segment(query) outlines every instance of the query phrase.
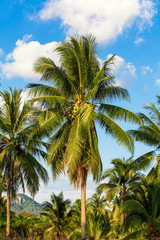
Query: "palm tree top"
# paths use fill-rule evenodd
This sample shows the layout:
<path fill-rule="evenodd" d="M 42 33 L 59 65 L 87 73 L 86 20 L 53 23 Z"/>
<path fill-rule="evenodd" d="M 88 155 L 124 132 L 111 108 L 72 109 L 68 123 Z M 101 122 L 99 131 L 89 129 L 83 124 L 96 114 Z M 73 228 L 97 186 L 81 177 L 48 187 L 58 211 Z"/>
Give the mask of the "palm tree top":
<path fill-rule="evenodd" d="M 12 177 L 14 182 L 13 186 L 16 191 L 19 187 L 19 183 L 21 185 L 23 190 L 25 190 L 25 186 L 24 182 L 26 181 L 26 185 L 33 196 L 39 189 L 39 176 L 46 184 L 48 181 L 48 176 L 47 172 L 37 160 L 36 158 L 40 156 L 45 157 L 46 155 L 45 150 L 42 150 L 41 147 L 43 145 L 43 141 L 39 138 L 39 139 L 35 138 L 35 137 L 28 142 L 29 136 L 34 129 L 35 115 L 34 117 L 35 110 L 30 104 L 26 103 L 22 104 L 22 90 L 15 88 L 13 91 L 10 87 L 10 91 L 1 91 L 0 95 L 2 102 L 1 112 L 0 117 L 0 163 L 2 170 L 5 173 L 7 167 L 9 155 L 11 158 L 11 166 L 13 167 L 12 171 Z M 25 176 L 24 178 L 23 173 Z"/>
<path fill-rule="evenodd" d="M 128 195 L 130 192 L 131 186 L 136 182 L 138 182 L 142 179 L 143 175 L 139 172 L 138 171 L 140 167 L 139 166 L 137 170 L 137 162 L 135 159 L 133 162 L 132 158 L 125 160 L 125 158 L 119 159 L 121 158 L 117 158 L 110 161 L 113 166 L 113 168 L 106 170 L 103 175 L 101 179 L 103 180 L 106 179 L 108 183 L 103 183 L 98 186 L 97 190 L 101 192 L 102 191 L 106 190 L 106 198 L 110 201 L 114 199 L 118 194 L 120 199 L 125 199 Z"/>
<path fill-rule="evenodd" d="M 131 151 L 133 151 L 133 142 L 129 135 L 116 123 L 116 119 L 141 124 L 141 119 L 135 114 L 121 107 L 109 104 L 107 104 L 107 101 L 118 99 L 129 100 L 129 95 L 127 90 L 116 85 L 114 77 L 111 74 L 111 69 L 114 62 L 114 55 L 101 66 L 98 55 L 97 47 L 97 42 L 93 36 L 76 36 L 71 37 L 65 41 L 60 43 L 56 50 L 60 56 L 60 66 L 56 66 L 53 60 L 44 57 L 38 58 L 34 65 L 34 70 L 42 75 L 41 80 L 49 84 L 29 84 L 29 92 L 34 96 L 32 101 L 41 103 L 45 111 L 39 118 L 40 132 L 47 136 L 51 133 L 55 133 L 50 139 L 50 143 L 58 141 L 61 137 L 61 144 L 69 135 L 68 140 L 65 144 L 52 146 L 52 153 L 48 159 L 50 163 L 54 159 L 64 159 L 63 164 L 63 168 L 66 164 L 73 165 L 69 168 L 73 180 L 74 178 L 71 169 L 77 170 L 77 163 L 79 166 L 79 170 L 85 166 L 86 169 L 92 165 L 89 172 L 101 172 L 101 163 L 98 168 L 96 163 L 100 162 L 100 156 L 97 144 L 98 144 L 97 134 L 95 130 L 95 122 L 97 121 L 105 131 L 113 136 L 118 143 L 127 147 Z M 60 165 L 54 164 L 54 177 L 61 172 L 59 166 Z M 89 149 L 84 155 L 84 145 Z M 64 151 L 62 151 L 62 145 L 64 146 Z"/>

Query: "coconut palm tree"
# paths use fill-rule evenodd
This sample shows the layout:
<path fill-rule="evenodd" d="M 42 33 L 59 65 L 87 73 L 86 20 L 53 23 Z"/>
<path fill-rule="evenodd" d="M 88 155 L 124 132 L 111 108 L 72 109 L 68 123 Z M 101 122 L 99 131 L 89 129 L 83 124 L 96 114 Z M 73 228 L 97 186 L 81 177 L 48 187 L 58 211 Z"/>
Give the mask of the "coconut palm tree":
<path fill-rule="evenodd" d="M 148 182 L 144 180 L 140 183 L 138 183 L 134 185 L 132 197 L 125 202 L 123 208 L 123 212 L 128 214 L 127 215 L 127 216 L 124 223 L 125 229 L 126 231 L 130 229 L 130 228 L 134 229 L 131 234 L 130 234 L 124 238 L 125 240 L 129 239 L 133 239 L 136 236 L 141 234 L 145 235 L 146 239 L 150 240 L 154 240 L 159 239 L 160 235 L 160 200 L 159 202 L 160 196 L 160 182 L 153 181 Z"/>
<path fill-rule="evenodd" d="M 10 87 L 10 91 L 1 91 L 0 93 L 2 104 L 0 115 L 0 166 L 2 173 L 6 174 L 7 188 L 7 222 L 6 235 L 9 236 L 10 234 L 10 202 L 11 196 L 16 193 L 20 186 L 25 190 L 25 184 L 31 194 L 34 195 L 39 189 L 39 177 L 46 183 L 48 179 L 47 173 L 43 166 L 39 163 L 36 157 L 40 156 L 45 157 L 45 152 L 40 149 L 42 143 L 40 139 L 37 140 L 35 137 L 28 142 L 28 138 L 33 128 L 34 124 L 34 111 L 32 107 L 27 104 L 22 105 L 21 90 L 16 89 L 12 90 Z"/>
<path fill-rule="evenodd" d="M 156 107 L 156 105 L 152 103 L 150 103 L 146 105 L 145 104 L 144 108 L 147 109 L 148 113 L 149 116 L 145 115 L 146 114 L 140 113 L 138 114 L 141 119 L 142 119 L 143 123 L 144 124 L 138 128 L 140 129 L 136 130 L 130 130 L 129 133 L 136 141 L 138 141 L 142 142 L 147 145 L 154 147 L 154 150 L 144 154 L 139 158 L 143 158 L 144 163 L 146 161 L 148 161 L 149 162 L 154 159 L 155 155 L 156 155 L 157 164 L 152 168 L 149 174 L 149 176 L 155 176 L 160 177 L 160 156 L 159 152 L 160 146 L 160 112 L 158 107 Z M 157 96 L 158 100 L 157 101 L 158 104 L 160 104 L 160 96 Z"/>
<path fill-rule="evenodd" d="M 34 65 L 34 71 L 42 75 L 41 80 L 48 83 L 48 85 L 42 84 L 29 84 L 30 91 L 33 95 L 33 102 L 39 102 L 43 107 L 43 111 L 39 118 L 39 134 L 50 135 L 49 141 L 50 145 L 47 158 L 48 162 L 51 166 L 54 179 L 58 176 L 67 168 L 70 180 L 74 185 L 81 188 L 81 216 L 82 238 L 85 239 L 86 191 L 86 183 L 88 174 L 92 172 L 94 181 L 99 181 L 101 175 L 102 165 L 98 145 L 98 141 L 96 129 L 97 127 L 96 122 L 119 143 L 127 147 L 131 151 L 133 151 L 133 142 L 131 138 L 114 120 L 117 119 L 141 124 L 139 117 L 126 109 L 106 103 L 109 101 L 119 99 L 129 100 L 128 91 L 115 85 L 114 78 L 111 74 L 111 68 L 114 60 L 114 56 L 103 63 L 102 68 L 98 57 L 97 42 L 92 35 L 86 37 L 82 36 L 71 37 L 67 40 L 59 44 L 56 50 L 60 57 L 60 66 L 56 66 L 53 60 L 44 57 L 38 58 Z"/>
<path fill-rule="evenodd" d="M 41 214 L 45 216 L 49 219 L 49 223 L 45 224 L 43 224 L 45 229 L 44 234 L 45 239 L 49 239 L 62 240 L 67 239 L 66 232 L 68 229 L 68 227 L 67 227 L 69 219 L 68 214 L 69 213 L 68 211 L 70 207 L 70 200 L 64 200 L 63 194 L 62 192 L 57 196 L 53 193 L 52 192 L 51 199 L 51 203 L 47 202 L 46 201 L 43 205 L 42 213 Z"/>

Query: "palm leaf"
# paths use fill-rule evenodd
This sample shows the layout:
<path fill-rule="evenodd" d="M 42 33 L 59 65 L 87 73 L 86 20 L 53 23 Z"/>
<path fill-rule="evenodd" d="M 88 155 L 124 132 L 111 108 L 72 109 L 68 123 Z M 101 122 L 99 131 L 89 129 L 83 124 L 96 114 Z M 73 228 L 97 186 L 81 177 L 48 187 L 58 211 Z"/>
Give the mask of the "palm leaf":
<path fill-rule="evenodd" d="M 116 140 L 118 144 L 125 145 L 123 146 L 127 147 L 130 152 L 133 152 L 133 141 L 131 137 L 115 122 L 110 118 L 104 114 L 103 113 L 99 113 L 98 120 L 101 126 L 101 127 L 105 129 L 106 133 L 108 133 Z"/>
<path fill-rule="evenodd" d="M 128 121 L 133 123 L 140 124 L 138 125 L 142 124 L 142 122 L 141 118 L 132 112 L 128 110 L 121 107 L 109 104 L 101 104 L 99 110 L 103 112 L 114 119 L 123 120 L 124 122 Z"/>

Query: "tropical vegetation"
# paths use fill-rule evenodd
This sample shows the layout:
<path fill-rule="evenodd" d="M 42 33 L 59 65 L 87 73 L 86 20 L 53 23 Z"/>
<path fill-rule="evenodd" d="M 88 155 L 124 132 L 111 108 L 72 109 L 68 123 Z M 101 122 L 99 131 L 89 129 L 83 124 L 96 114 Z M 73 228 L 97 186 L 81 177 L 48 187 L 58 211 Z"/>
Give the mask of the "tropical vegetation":
<path fill-rule="evenodd" d="M 0 108 L 0 239 L 35 240 L 120 240 L 135 239 L 146 240 L 160 240 L 160 156 L 159 152 L 160 134 L 160 96 L 157 96 L 157 104 L 149 103 L 145 107 L 149 115 L 142 113 L 136 114 L 115 104 L 115 100 L 130 100 L 127 90 L 115 84 L 115 79 L 112 73 L 112 67 L 114 63 L 114 55 L 103 63 L 100 64 L 96 39 L 92 35 L 88 36 L 73 36 L 58 45 L 56 51 L 60 57 L 60 65 L 56 65 L 53 60 L 43 57 L 37 59 L 34 65 L 34 70 L 41 75 L 41 83 L 33 83 L 28 86 L 28 93 L 31 99 L 23 103 L 22 98 L 22 90 L 15 88 L 0 92 L 1 103 Z M 81 198 L 72 203 L 73 199 L 65 199 L 62 192 L 56 194 L 53 190 L 49 201 L 39 204 L 22 194 L 17 195 L 21 187 L 23 191 L 27 188 L 32 197 L 39 191 L 41 179 L 46 184 L 48 180 L 47 170 L 39 163 L 42 158 L 50 166 L 54 180 L 64 172 L 68 173 L 70 183 L 77 187 L 81 187 Z M 132 156 L 128 159 L 122 158 L 115 158 L 111 160 L 110 168 L 103 171 L 98 142 L 98 131 L 100 127 L 115 139 L 117 143 L 127 147 Z M 140 141 L 150 146 L 152 150 L 135 159 L 134 155 L 134 141 Z M 90 198 L 86 199 L 86 188 L 87 178 L 91 173 L 97 184 L 97 190 Z M 138 124 L 138 129 L 125 130 L 119 125 L 119 120 Z M 23 198 L 23 204 L 17 200 L 16 198 Z M 151 160 L 155 166 L 150 167 Z"/>

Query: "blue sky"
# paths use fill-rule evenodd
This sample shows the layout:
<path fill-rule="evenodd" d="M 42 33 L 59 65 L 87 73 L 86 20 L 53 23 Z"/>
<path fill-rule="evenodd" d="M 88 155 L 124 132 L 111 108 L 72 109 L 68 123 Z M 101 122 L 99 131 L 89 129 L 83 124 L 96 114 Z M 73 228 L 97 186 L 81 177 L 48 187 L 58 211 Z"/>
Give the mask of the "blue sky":
<path fill-rule="evenodd" d="M 115 65 L 115 75 L 117 80 L 117 84 L 124 87 L 129 91 L 131 99 L 131 103 L 121 102 L 117 104 L 136 112 L 144 111 L 143 107 L 147 102 L 156 102 L 156 97 L 160 92 L 160 24 L 159 11 L 160 9 L 159 0 L 94 0 L 46 0 L 42 1 L 26 0 L 0 0 L 0 68 L 1 90 L 5 90 L 9 87 L 16 87 L 26 89 L 26 85 L 31 82 L 39 81 L 40 76 L 34 74 L 33 69 L 33 64 L 37 57 L 42 56 L 50 57 L 59 65 L 59 58 L 53 51 L 59 41 L 62 41 L 72 34 L 84 34 L 91 33 L 95 35 L 99 43 L 99 56 L 103 61 L 111 54 L 116 54 Z M 73 189 L 69 184 L 67 177 L 62 176 L 60 179 L 53 183 L 51 178 L 47 187 L 42 185 L 40 191 L 36 196 L 36 200 L 40 202 L 48 200 L 52 192 L 57 193 L 62 190 L 67 198 L 74 200 L 80 196 L 80 192 Z M 104 135 L 103 131 L 98 128 L 99 132 L 99 143 L 104 169 L 108 167 L 112 158 L 119 157 L 130 157 L 128 151 L 123 148 L 118 146 L 109 136 Z M 149 148 L 140 143 L 136 143 L 135 153 L 135 157 L 149 150 Z M 88 184 L 88 197 L 94 192 L 95 186 L 89 177 Z M 135 126 L 121 124 L 126 130 Z"/>

